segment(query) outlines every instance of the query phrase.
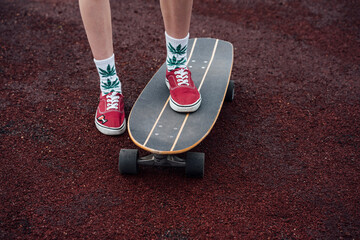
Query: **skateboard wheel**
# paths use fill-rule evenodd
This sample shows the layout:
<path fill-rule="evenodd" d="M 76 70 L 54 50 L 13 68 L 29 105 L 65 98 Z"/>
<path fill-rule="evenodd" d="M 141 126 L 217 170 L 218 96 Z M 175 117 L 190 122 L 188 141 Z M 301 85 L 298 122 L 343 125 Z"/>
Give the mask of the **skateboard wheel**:
<path fill-rule="evenodd" d="M 192 177 L 203 178 L 204 174 L 204 169 L 205 155 L 204 153 L 192 152 L 188 152 L 186 156 L 186 165 L 185 170 L 187 177 Z"/>
<path fill-rule="evenodd" d="M 234 85 L 234 81 L 232 80 L 230 80 L 226 94 L 225 99 L 225 100 L 229 102 L 233 101 L 234 97 L 234 90 L 235 86 Z"/>
<path fill-rule="evenodd" d="M 138 170 L 138 166 L 137 162 L 138 158 L 138 150 L 136 149 L 121 149 L 119 155 L 119 161 L 118 168 L 120 173 L 123 174 L 137 174 Z"/>

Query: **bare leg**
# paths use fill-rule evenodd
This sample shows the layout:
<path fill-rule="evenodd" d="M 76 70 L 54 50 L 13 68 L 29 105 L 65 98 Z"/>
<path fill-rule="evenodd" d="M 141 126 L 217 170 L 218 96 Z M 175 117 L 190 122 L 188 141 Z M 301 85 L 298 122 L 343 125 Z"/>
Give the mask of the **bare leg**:
<path fill-rule="evenodd" d="M 189 32 L 193 0 L 160 0 L 160 5 L 165 26 L 165 30 L 171 37 L 179 39 L 186 37 Z"/>
<path fill-rule="evenodd" d="M 170 91 L 170 107 L 177 112 L 194 112 L 200 107 L 201 101 L 201 96 L 194 83 L 191 77 L 190 71 L 187 67 L 187 50 L 188 46 L 189 32 L 193 0 L 160 0 L 160 4 L 165 28 L 165 35 L 167 51 L 166 66 L 167 64 L 166 77 L 166 84 Z"/>
<path fill-rule="evenodd" d="M 106 135 L 120 135 L 126 130 L 126 123 L 124 109 L 124 101 L 121 89 L 121 83 L 117 75 L 115 68 L 115 58 L 113 52 L 112 27 L 111 22 L 111 12 L 109 0 L 79 0 L 79 5 L 82 18 L 85 29 L 94 59 L 95 64 L 100 78 L 100 86 L 101 94 L 99 100 L 99 104 L 96 111 L 95 118 L 95 125 L 100 132 Z"/>
<path fill-rule="evenodd" d="M 94 58 L 98 60 L 109 58 L 113 53 L 112 27 L 111 22 L 111 13 L 109 0 L 79 0 L 80 11 L 87 36 L 91 49 Z"/>

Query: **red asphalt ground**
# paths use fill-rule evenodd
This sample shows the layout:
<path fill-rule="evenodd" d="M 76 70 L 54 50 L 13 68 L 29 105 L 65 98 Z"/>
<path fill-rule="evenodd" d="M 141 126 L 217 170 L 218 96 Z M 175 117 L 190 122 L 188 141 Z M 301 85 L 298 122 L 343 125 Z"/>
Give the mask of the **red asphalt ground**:
<path fill-rule="evenodd" d="M 233 43 L 235 53 L 232 77 L 236 84 L 236 97 L 233 103 L 225 103 L 215 127 L 210 134 L 195 150 L 206 153 L 206 170 L 204 179 L 186 179 L 183 169 L 143 168 L 138 176 L 121 176 L 117 170 L 118 153 L 121 148 L 135 148 L 127 133 L 119 137 L 104 136 L 97 131 L 93 122 L 99 94 L 98 78 L 80 18 L 77 1 L 45 0 L 22 1 L 18 0 L 1 0 L 0 5 L 1 22 L 0 53 L 1 92 L 0 97 L 1 122 L 0 239 L 202 239 L 360 239 L 360 191 L 359 187 L 360 131 L 360 1 L 320 0 L 203 0 L 195 1 L 191 29 L 191 37 L 210 37 L 223 39 Z M 128 114 L 137 97 L 149 79 L 165 59 L 164 32 L 158 0 L 112 1 L 115 49 L 117 69 L 121 76 Z"/>

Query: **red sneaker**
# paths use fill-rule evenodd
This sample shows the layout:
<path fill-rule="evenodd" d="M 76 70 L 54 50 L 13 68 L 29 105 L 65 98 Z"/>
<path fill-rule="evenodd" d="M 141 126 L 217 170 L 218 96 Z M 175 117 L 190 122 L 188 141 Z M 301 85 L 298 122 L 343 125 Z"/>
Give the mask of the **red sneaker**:
<path fill-rule="evenodd" d="M 191 72 L 186 68 L 178 68 L 169 72 L 167 69 L 166 74 L 166 84 L 170 91 L 171 98 L 170 99 L 170 106 L 174 111 L 181 112 L 193 112 L 197 110 L 200 106 L 201 102 L 201 96 L 199 92 L 193 82 L 191 76 Z"/>
<path fill-rule="evenodd" d="M 126 122 L 125 117 L 124 106 L 123 95 L 117 92 L 112 92 L 105 95 L 101 95 L 99 104 L 96 113 L 95 120 L 95 124 L 98 130 L 102 133 L 106 135 L 119 135 L 123 133 L 126 129 Z"/>

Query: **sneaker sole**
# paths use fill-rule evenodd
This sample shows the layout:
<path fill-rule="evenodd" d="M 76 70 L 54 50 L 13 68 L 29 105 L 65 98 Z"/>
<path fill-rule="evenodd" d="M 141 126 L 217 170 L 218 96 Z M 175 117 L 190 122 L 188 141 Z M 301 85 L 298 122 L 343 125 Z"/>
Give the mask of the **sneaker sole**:
<path fill-rule="evenodd" d="M 126 129 L 126 119 L 124 119 L 124 121 L 122 125 L 118 128 L 112 128 L 104 126 L 103 126 L 96 121 L 96 118 L 95 120 L 95 124 L 97 129 L 102 133 L 106 135 L 110 135 L 112 136 L 116 135 L 120 135 L 124 133 Z"/>
<path fill-rule="evenodd" d="M 188 105 L 182 105 L 177 103 L 173 100 L 171 96 L 170 97 L 170 106 L 174 111 L 179 112 L 193 112 L 197 111 L 201 104 L 201 94 L 200 97 L 195 103 Z M 168 81 L 165 77 L 165 83 L 169 90 L 170 88 L 170 86 Z"/>

